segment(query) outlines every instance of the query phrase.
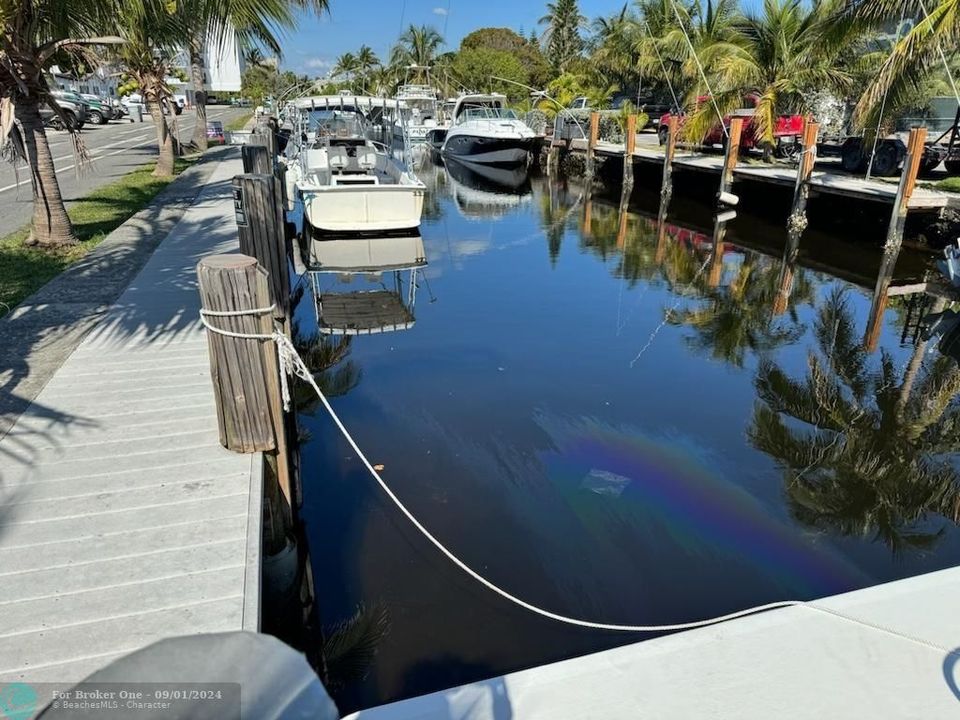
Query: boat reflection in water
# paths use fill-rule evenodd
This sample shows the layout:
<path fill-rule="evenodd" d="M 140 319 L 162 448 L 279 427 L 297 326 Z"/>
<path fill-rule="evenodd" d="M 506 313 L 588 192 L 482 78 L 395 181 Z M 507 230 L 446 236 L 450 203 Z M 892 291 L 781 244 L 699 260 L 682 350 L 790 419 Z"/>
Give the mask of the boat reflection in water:
<path fill-rule="evenodd" d="M 415 323 L 414 311 L 418 274 L 427 264 L 423 241 L 419 233 L 371 238 L 359 238 L 313 241 L 310 250 L 310 272 L 316 305 L 319 332 L 323 335 L 346 336 L 372 334 L 410 329 Z M 349 286 L 347 291 L 336 286 Z"/>
<path fill-rule="evenodd" d="M 467 218 L 485 218 L 502 216 L 517 208 L 530 202 L 533 196 L 529 173 L 526 166 L 503 167 L 460 162 L 453 159 L 443 161 L 442 168 L 447 177 L 451 195 L 462 215 Z"/>

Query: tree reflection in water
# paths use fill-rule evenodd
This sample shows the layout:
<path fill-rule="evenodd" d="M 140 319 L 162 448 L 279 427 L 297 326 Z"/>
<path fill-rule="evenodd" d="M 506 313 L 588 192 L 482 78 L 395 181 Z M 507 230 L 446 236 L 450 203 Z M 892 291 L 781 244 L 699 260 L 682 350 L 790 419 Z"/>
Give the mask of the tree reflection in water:
<path fill-rule="evenodd" d="M 814 326 L 816 350 L 809 352 L 807 376 L 797 381 L 772 361 L 762 361 L 754 383 L 759 397 L 747 435 L 753 446 L 774 458 L 782 469 L 791 515 L 807 526 L 848 536 L 871 537 L 886 544 L 895 555 L 907 549 L 931 548 L 941 536 L 950 522 L 958 522 L 958 476 L 950 456 L 960 450 L 960 408 L 950 402 L 960 390 L 960 371 L 951 359 L 938 356 L 922 374 L 919 363 L 911 361 L 902 371 L 896 370 L 891 356 L 884 350 L 878 370 L 871 370 L 844 293 L 836 290 L 822 303 Z"/>

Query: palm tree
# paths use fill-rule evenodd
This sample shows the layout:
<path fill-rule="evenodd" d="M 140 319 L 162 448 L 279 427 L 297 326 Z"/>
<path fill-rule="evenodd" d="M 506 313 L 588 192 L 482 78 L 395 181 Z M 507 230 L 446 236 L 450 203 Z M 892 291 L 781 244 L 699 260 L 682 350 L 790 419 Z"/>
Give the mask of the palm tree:
<path fill-rule="evenodd" d="M 829 34 L 836 33 L 835 16 L 841 0 L 822 0 L 811 5 L 802 0 L 764 0 L 761 14 L 747 14 L 738 29 L 739 36 L 718 52 L 716 47 L 708 49 L 702 57 L 714 78 L 713 96 L 723 114 L 742 106 L 744 94 L 753 93 L 759 98 L 754 115 L 755 131 L 764 147 L 772 149 L 777 117 L 781 114 L 810 112 L 808 100 L 815 90 L 826 90 L 843 95 L 850 89 L 851 77 L 836 61 L 844 44 L 828 41 Z M 717 121 L 715 108 L 710 104 L 703 104 L 688 122 L 691 136 L 701 138 Z"/>
<path fill-rule="evenodd" d="M 567 70 L 571 62 L 580 55 L 584 48 L 584 42 L 580 33 L 588 20 L 579 11 L 577 0 L 557 0 L 547 4 L 547 13 L 539 19 L 539 24 L 546 26 L 542 39 L 546 49 L 547 58 L 555 70 L 562 73 Z"/>
<path fill-rule="evenodd" d="M 158 144 L 158 158 L 153 174 L 157 177 L 172 177 L 174 169 L 175 159 L 178 150 L 176 141 L 170 131 L 162 110 L 162 104 L 170 98 L 170 92 L 165 81 L 170 72 L 170 63 L 187 29 L 175 7 L 156 0 L 125 0 L 120 6 L 118 20 L 124 40 L 118 51 L 118 58 L 127 69 L 127 73 L 139 88 L 155 126 Z"/>
<path fill-rule="evenodd" d="M 593 23 L 592 53 L 591 58 L 593 67 L 607 78 L 615 78 L 619 89 L 635 88 L 639 78 L 637 71 L 637 48 L 641 27 L 637 19 L 628 9 L 628 5 L 624 4 L 621 10 L 608 17 L 599 17 Z"/>
<path fill-rule="evenodd" d="M 353 78 L 358 69 L 357 56 L 350 52 L 346 52 L 338 57 L 332 70 L 332 76 L 337 77 L 341 76 L 345 77 L 348 82 L 352 83 Z"/>
<path fill-rule="evenodd" d="M 960 45 L 960 0 L 860 0 L 848 3 L 843 19 L 851 22 L 860 29 L 873 29 L 911 17 L 921 17 L 919 21 L 899 39 L 863 93 L 854 111 L 854 122 L 858 125 L 875 124 L 880 105 L 895 108 L 901 106 L 927 77 L 942 68 L 946 58 L 952 59 Z"/>
<path fill-rule="evenodd" d="M 260 65 L 264 63 L 265 59 L 262 50 L 258 47 L 253 47 L 244 52 L 243 55 L 246 64 L 251 65 Z"/>
<path fill-rule="evenodd" d="M 373 71 L 380 67 L 380 63 L 379 59 L 372 49 L 366 45 L 362 45 L 356 56 L 356 69 L 360 76 L 362 84 L 362 92 L 366 93 L 366 87 L 368 82 L 371 78 Z"/>
<path fill-rule="evenodd" d="M 444 40 L 437 30 L 426 25 L 418 26 L 411 25 L 400 37 L 398 43 L 391 52 L 390 64 L 394 66 L 412 68 L 412 78 L 414 82 L 424 81 L 428 70 L 433 64 L 437 56 L 438 50 L 442 47 Z"/>
<path fill-rule="evenodd" d="M 328 397 L 344 396 L 358 385 L 362 377 L 362 370 L 349 357 L 352 346 L 352 336 L 345 336 L 339 339 L 317 333 L 309 336 L 303 336 L 295 325 L 293 332 L 297 349 L 324 395 Z M 298 412 L 305 415 L 313 415 L 321 403 L 312 388 L 306 383 L 298 380 L 293 388 L 294 404 Z"/>
<path fill-rule="evenodd" d="M 182 24 L 188 31 L 187 49 L 189 58 L 191 81 L 195 90 L 194 102 L 196 115 L 192 144 L 202 150 L 207 149 L 204 44 L 208 43 L 215 49 L 223 48 L 231 36 L 240 50 L 245 50 L 252 55 L 251 65 L 263 62 L 263 53 L 257 45 L 261 45 L 279 56 L 281 52 L 276 30 L 292 28 L 295 24 L 296 11 L 311 10 L 318 14 L 328 12 L 330 0 L 177 0 L 176 11 Z"/>
<path fill-rule="evenodd" d="M 896 555 L 907 548 L 927 548 L 937 541 L 949 521 L 958 521 L 958 475 L 949 458 L 960 449 L 960 409 L 950 403 L 960 389 L 960 372 L 952 359 L 940 356 L 921 377 L 911 362 L 902 374 L 896 370 L 891 357 L 884 352 L 878 371 L 871 370 L 843 291 L 835 291 L 820 308 L 814 328 L 817 350 L 809 353 L 807 375 L 801 380 L 793 379 L 771 361 L 762 361 L 755 382 L 759 400 L 747 435 L 754 446 L 774 458 L 782 469 L 791 512 L 803 524 L 852 536 L 870 536 L 885 543 Z"/>
<path fill-rule="evenodd" d="M 119 37 L 99 37 L 115 30 L 115 6 L 113 0 L 0 0 L 0 20 L 3 38 L 0 47 L 0 147 L 8 158 L 25 161 L 29 170 L 33 194 L 33 216 L 27 243 L 47 247 L 75 244 L 77 240 L 64 206 L 40 112 L 41 107 L 46 106 L 60 117 L 62 123 L 72 133 L 73 129 L 51 95 L 44 71 L 55 53 L 83 54 L 84 48 L 93 45 L 120 42 Z M 74 151 L 83 159 L 83 146 L 74 135 Z"/>

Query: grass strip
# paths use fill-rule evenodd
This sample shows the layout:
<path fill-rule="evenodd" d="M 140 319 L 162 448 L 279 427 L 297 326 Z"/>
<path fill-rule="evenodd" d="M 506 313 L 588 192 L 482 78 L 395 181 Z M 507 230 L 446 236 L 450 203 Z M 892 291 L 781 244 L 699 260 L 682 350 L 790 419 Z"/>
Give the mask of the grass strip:
<path fill-rule="evenodd" d="M 81 200 L 71 203 L 67 210 L 80 244 L 60 249 L 46 249 L 24 246 L 23 242 L 28 235 L 29 226 L 0 238 L 0 317 L 68 267 L 82 258 L 100 243 L 107 235 L 148 204 L 171 180 L 151 176 L 156 163 L 151 162 L 96 190 Z M 177 158 L 174 172 L 176 176 L 197 160 L 198 156 L 193 158 Z"/>
<path fill-rule="evenodd" d="M 224 127 L 224 131 L 234 132 L 238 132 L 243 130 L 247 123 L 253 116 L 253 111 L 244 114 L 228 122 Z"/>

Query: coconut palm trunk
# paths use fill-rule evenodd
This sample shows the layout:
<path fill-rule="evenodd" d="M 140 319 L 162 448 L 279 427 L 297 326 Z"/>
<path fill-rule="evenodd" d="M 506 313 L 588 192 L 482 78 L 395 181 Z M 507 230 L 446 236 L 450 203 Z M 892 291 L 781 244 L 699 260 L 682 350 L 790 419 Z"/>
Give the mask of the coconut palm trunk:
<path fill-rule="evenodd" d="M 161 108 L 160 101 L 155 97 L 146 99 L 149 112 L 156 128 L 159 152 L 157 162 L 153 175 L 157 177 L 172 177 L 174 169 L 175 155 L 174 141 Z"/>
<path fill-rule="evenodd" d="M 190 44 L 189 55 L 191 82 L 195 90 L 194 95 L 194 102 L 196 117 L 196 122 L 191 143 L 202 152 L 208 148 L 205 80 L 205 73 L 202 43 L 198 38 L 194 37 Z"/>
<path fill-rule="evenodd" d="M 15 114 L 22 130 L 25 154 L 31 178 L 34 197 L 32 227 L 26 244 L 48 247 L 71 245 L 78 243 L 65 208 L 37 100 L 24 99 L 16 104 Z"/>

